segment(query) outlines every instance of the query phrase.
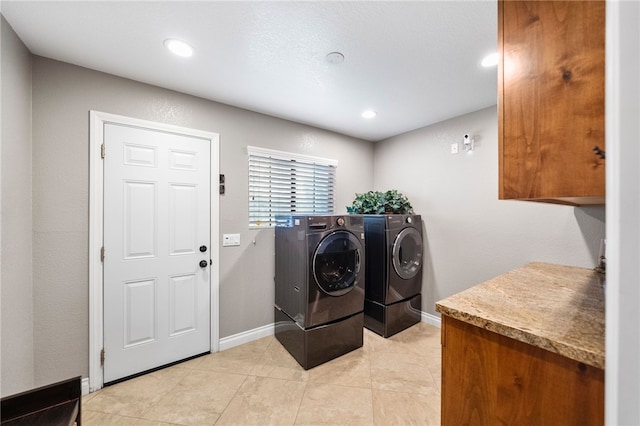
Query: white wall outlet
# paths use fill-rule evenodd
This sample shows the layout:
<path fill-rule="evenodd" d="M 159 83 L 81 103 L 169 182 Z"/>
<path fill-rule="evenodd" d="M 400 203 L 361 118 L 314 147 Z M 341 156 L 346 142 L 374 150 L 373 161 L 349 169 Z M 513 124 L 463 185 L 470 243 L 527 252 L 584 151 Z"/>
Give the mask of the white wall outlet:
<path fill-rule="evenodd" d="M 240 244 L 240 234 L 223 234 L 223 246 L 239 246 Z"/>
<path fill-rule="evenodd" d="M 457 154 L 459 150 L 458 143 L 452 143 L 451 146 L 451 154 Z"/>

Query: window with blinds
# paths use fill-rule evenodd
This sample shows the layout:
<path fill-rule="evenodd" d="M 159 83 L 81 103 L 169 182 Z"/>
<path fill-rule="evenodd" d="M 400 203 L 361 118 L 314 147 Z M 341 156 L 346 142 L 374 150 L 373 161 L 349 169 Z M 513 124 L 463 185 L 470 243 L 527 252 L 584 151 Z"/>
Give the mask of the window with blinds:
<path fill-rule="evenodd" d="M 248 150 L 249 172 L 249 228 L 263 228 L 275 226 L 275 215 L 280 214 L 334 214 L 334 199 L 335 173 L 338 161 L 254 147 L 249 146 Z"/>

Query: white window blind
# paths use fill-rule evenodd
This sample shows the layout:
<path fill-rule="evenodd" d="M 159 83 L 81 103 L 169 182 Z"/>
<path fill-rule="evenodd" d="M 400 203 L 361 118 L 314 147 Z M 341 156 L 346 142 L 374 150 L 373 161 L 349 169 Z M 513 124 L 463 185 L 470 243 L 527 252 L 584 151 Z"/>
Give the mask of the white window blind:
<path fill-rule="evenodd" d="M 291 213 L 300 214 L 334 214 L 334 199 L 335 173 L 338 161 L 248 146 L 249 166 L 249 228 L 275 227 L 275 215 Z"/>

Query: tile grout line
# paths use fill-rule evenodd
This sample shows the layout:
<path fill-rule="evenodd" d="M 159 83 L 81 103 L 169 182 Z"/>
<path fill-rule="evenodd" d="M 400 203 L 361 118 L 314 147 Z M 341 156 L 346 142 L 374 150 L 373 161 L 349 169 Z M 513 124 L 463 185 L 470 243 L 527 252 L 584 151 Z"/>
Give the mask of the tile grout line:
<path fill-rule="evenodd" d="M 296 426 L 300 412 L 302 405 L 302 403 L 307 392 L 308 380 L 304 382 L 304 390 L 300 399 L 294 420 L 292 426 Z"/>
<path fill-rule="evenodd" d="M 234 393 L 225 405 L 224 409 L 222 411 L 219 415 L 214 424 L 217 424 L 223 416 L 226 411 L 229 407 L 229 406 L 236 396 L 238 396 L 238 393 L 243 386 L 244 386 L 248 379 L 249 375 L 245 375 L 245 378 L 240 386 L 236 389 Z"/>
<path fill-rule="evenodd" d="M 164 398 L 180 384 L 188 375 L 192 373 L 192 371 L 183 367 L 180 367 L 188 371 L 171 387 L 154 402 L 150 404 L 148 408 L 141 413 L 140 417 L 135 417 L 140 419 L 147 420 L 155 421 L 159 422 L 158 420 L 150 419 L 145 417 L 148 412 L 160 402 Z M 173 366 L 168 368 L 173 368 Z"/>

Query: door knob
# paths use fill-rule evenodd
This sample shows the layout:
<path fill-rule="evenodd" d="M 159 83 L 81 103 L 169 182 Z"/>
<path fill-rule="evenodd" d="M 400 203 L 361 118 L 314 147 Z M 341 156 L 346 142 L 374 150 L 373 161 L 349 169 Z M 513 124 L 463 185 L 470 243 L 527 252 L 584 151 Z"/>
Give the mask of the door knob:
<path fill-rule="evenodd" d="M 206 260 L 202 260 L 199 262 L 199 266 L 202 268 L 208 267 L 207 266 L 208 262 Z"/>
<path fill-rule="evenodd" d="M 200 245 L 199 251 L 203 253 L 207 251 L 207 247 L 206 245 L 202 245 L 201 247 Z"/>

